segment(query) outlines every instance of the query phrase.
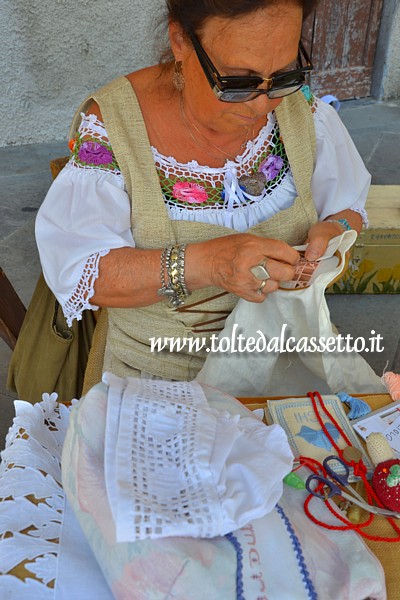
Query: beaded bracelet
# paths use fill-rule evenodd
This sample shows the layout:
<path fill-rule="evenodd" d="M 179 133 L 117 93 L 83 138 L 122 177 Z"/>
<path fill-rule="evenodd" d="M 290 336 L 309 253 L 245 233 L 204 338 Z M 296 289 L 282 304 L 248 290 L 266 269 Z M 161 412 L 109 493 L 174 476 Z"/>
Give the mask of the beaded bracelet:
<path fill-rule="evenodd" d="M 342 218 L 344 219 L 328 219 L 324 222 L 332 222 L 339 223 L 342 227 L 344 231 L 348 231 L 353 229 L 352 228 L 347 220 L 348 219 Z"/>
<path fill-rule="evenodd" d="M 165 296 L 169 297 L 169 305 L 174 308 L 183 305 L 190 293 L 186 286 L 184 277 L 185 257 L 186 244 L 168 247 L 164 250 L 161 256 L 161 283 L 162 287 L 157 292 L 159 296 Z M 168 279 L 168 285 L 165 281 L 165 270 L 167 271 Z"/>

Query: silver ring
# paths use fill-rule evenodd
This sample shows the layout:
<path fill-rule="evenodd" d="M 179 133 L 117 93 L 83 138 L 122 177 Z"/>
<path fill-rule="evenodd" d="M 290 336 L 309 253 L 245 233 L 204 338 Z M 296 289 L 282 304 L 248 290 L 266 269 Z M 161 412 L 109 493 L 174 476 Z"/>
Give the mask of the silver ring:
<path fill-rule="evenodd" d="M 268 279 L 264 279 L 261 283 L 258 289 L 257 290 L 257 294 L 261 295 L 264 287 L 265 287 L 267 280 Z"/>
<path fill-rule="evenodd" d="M 250 268 L 251 273 L 258 279 L 261 280 L 266 280 L 270 279 L 270 275 L 267 270 L 265 266 L 266 260 L 268 259 L 266 259 L 260 264 Z"/>

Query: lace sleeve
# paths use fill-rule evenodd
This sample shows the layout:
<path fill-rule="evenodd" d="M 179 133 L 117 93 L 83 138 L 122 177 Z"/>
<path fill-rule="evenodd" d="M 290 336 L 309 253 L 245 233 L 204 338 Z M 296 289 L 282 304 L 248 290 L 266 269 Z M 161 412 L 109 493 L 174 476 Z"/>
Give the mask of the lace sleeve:
<path fill-rule="evenodd" d="M 94 254 L 89 257 L 85 265 L 79 282 L 69 298 L 62 307 L 63 312 L 69 327 L 74 319 L 81 320 L 83 310 L 98 310 L 98 307 L 90 303 L 90 299 L 94 296 L 94 285 L 99 273 L 99 262 L 101 257 L 108 254 L 110 250 L 105 250 Z"/>

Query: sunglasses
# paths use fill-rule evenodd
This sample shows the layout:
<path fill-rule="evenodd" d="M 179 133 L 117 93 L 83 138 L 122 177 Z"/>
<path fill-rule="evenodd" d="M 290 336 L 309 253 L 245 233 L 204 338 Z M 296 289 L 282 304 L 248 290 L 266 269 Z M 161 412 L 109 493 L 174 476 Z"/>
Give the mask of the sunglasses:
<path fill-rule="evenodd" d="M 305 83 L 305 75 L 313 69 L 313 65 L 303 45 L 300 40 L 297 61 L 298 67 L 297 69 L 279 73 L 269 78 L 265 78 L 257 76 L 221 76 L 196 36 L 191 31 L 189 34 L 190 38 L 205 75 L 216 97 L 223 102 L 246 102 L 252 100 L 260 95 L 265 94 L 271 99 L 281 98 L 294 93 L 300 89 Z M 266 88 L 258 88 L 264 82 L 268 84 Z"/>

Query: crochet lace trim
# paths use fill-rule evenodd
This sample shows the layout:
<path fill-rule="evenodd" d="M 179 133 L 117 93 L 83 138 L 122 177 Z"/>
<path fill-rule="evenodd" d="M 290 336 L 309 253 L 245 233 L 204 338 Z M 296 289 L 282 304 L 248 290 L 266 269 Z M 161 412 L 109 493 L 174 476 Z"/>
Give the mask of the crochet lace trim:
<path fill-rule="evenodd" d="M 217 210 L 226 209 L 229 196 L 233 201 L 230 209 L 244 205 L 239 193 L 233 194 L 227 193 L 231 183 L 238 189 L 240 183 L 239 178 L 260 172 L 260 167 L 268 156 L 272 156 L 282 162 L 280 168 L 270 180 L 264 179 L 262 193 L 245 198 L 246 206 L 253 204 L 272 194 L 274 190 L 278 188 L 289 169 L 288 161 L 275 117 L 271 114 L 267 123 L 260 131 L 257 138 L 248 142 L 242 154 L 238 155 L 235 160 L 227 160 L 221 168 L 215 168 L 200 164 L 194 160 L 185 164 L 178 162 L 174 157 L 166 157 L 158 152 L 156 148 L 152 147 L 153 156 L 160 180 L 166 205 L 171 210 L 202 210 L 206 209 Z M 181 181 L 198 188 L 203 195 L 203 199 L 198 203 L 183 199 L 176 192 L 176 184 L 182 185 Z"/>
<path fill-rule="evenodd" d="M 361 216 L 363 224 L 367 229 L 369 226 L 368 214 L 364 207 L 360 206 L 358 203 L 354 203 L 349 209 L 350 210 L 357 213 Z"/>
<path fill-rule="evenodd" d="M 110 250 L 109 249 L 92 254 L 88 259 L 83 270 L 81 278 L 70 297 L 62 307 L 68 325 L 70 328 L 74 319 L 81 320 L 83 310 L 98 310 L 98 307 L 90 303 L 90 299 L 94 296 L 95 291 L 94 286 L 99 274 L 99 264 L 100 258 L 108 254 Z"/>
<path fill-rule="evenodd" d="M 69 409 L 56 402 L 57 394 L 43 394 L 43 402 L 33 405 L 23 402 L 16 402 L 16 416 L 6 439 L 6 448 L 1 455 L 0 474 L 1 486 L 0 507 L 0 598 L 28 598 L 32 600 L 53 600 L 58 567 L 59 543 L 63 523 L 65 495 L 62 487 L 61 470 L 61 452 L 69 420 Z"/>

